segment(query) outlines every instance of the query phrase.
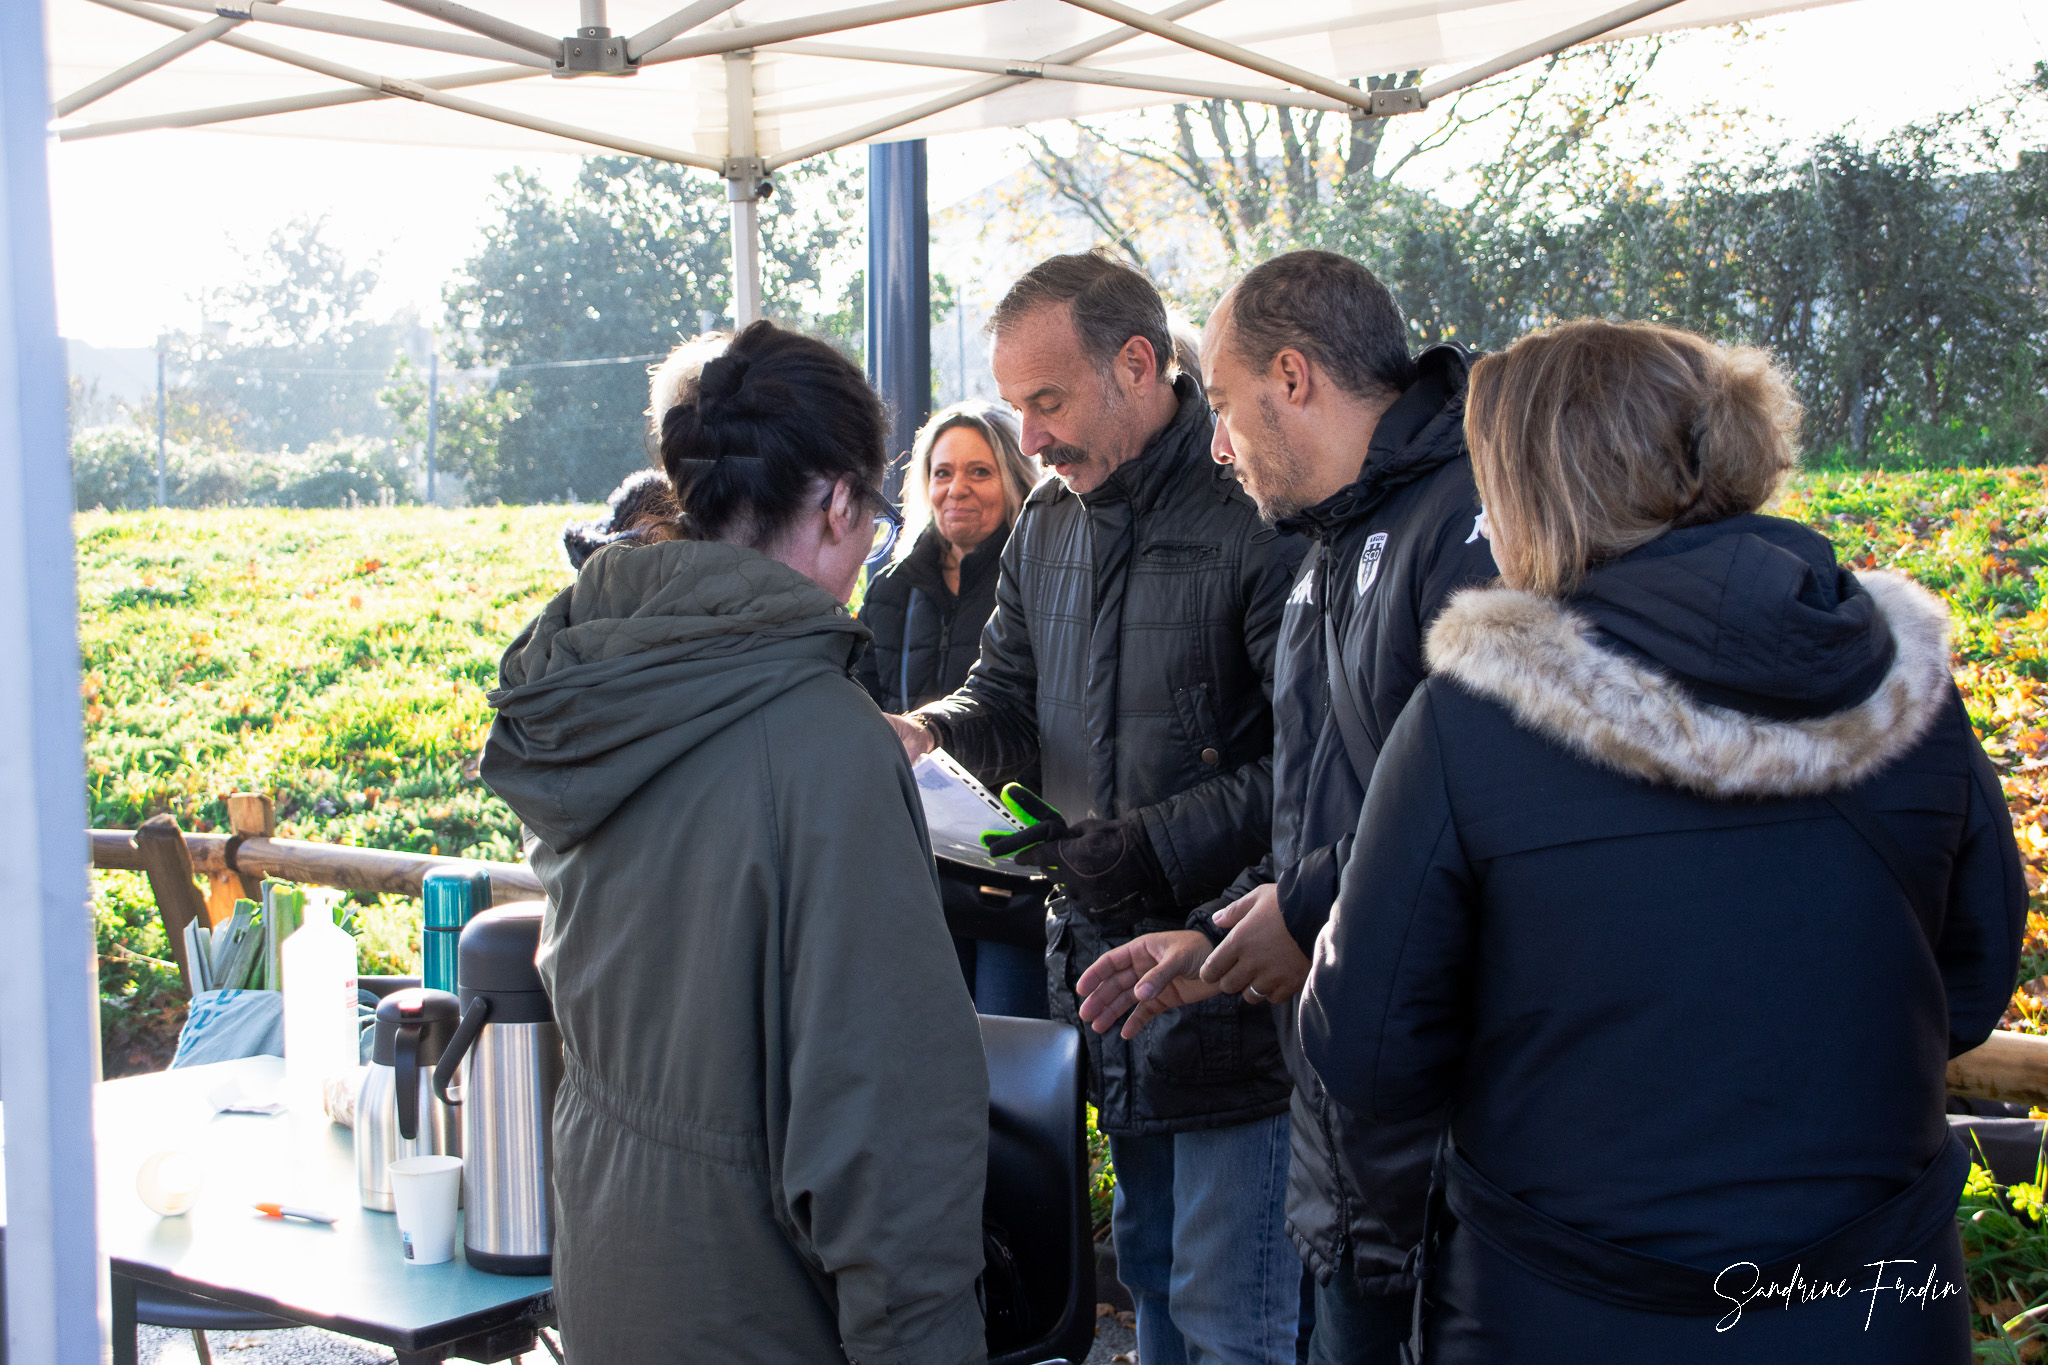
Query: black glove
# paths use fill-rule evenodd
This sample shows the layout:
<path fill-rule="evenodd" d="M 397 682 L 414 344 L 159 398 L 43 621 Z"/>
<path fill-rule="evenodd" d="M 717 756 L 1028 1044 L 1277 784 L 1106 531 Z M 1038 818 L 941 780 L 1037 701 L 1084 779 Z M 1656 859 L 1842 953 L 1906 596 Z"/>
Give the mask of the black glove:
<path fill-rule="evenodd" d="M 1084 909 L 1097 915 L 1137 907 L 1147 902 L 1171 901 L 1171 889 L 1140 821 L 1089 819 L 1071 824 L 1061 836 L 1043 841 L 1014 855 L 1017 863 L 1041 867 Z"/>

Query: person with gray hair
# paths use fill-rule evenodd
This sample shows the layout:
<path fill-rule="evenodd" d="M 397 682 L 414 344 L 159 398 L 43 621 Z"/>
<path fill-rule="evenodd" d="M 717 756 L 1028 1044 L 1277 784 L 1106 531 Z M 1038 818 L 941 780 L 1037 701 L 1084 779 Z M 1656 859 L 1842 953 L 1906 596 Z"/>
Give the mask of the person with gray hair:
<path fill-rule="evenodd" d="M 1031 492 L 1002 556 L 993 613 L 976 663 L 959 690 L 896 721 L 913 756 L 940 745 L 977 773 L 1042 765 L 1044 799 L 1012 792 L 1045 818 L 994 850 L 1045 870 L 1055 883 L 1047 914 L 1047 970 L 1056 1016 L 1082 1029 L 1099 1129 L 1108 1136 L 1118 1179 L 1112 1222 L 1120 1277 L 1137 1303 L 1139 1354 L 1149 1364 L 1293 1365 L 1301 1272 L 1283 1231 L 1290 1084 L 1281 1061 L 1277 1007 L 1230 995 L 1166 1021 L 1140 1045 L 1080 1027 L 1075 981 L 1101 954 L 1149 930 L 1189 926 L 1240 870 L 1266 854 L 1272 805 L 1271 671 L 1277 630 L 1302 543 L 1266 530 L 1239 484 L 1209 458 L 1211 419 L 1192 376 L 1177 376 L 1165 304 L 1144 275 L 1100 253 L 1050 257 L 1020 278 L 994 312 L 992 368 L 1003 398 L 1021 413 L 1022 449 L 1056 473 Z"/>

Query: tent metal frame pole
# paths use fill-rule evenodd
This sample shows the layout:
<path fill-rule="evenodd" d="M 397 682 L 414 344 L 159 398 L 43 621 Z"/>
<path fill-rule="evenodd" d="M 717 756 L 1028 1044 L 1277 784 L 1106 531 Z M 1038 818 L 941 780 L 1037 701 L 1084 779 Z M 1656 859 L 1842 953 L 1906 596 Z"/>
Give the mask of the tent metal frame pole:
<path fill-rule="evenodd" d="M 1541 57 L 1553 55 L 1677 4 L 1680 0 L 1637 0 L 1637 2 L 1594 18 L 1572 28 L 1513 50 L 1497 58 L 1420 87 L 1421 100 L 1425 104 Z"/>
<path fill-rule="evenodd" d="M 860 143 L 906 125 L 1019 85 L 1032 78 L 1025 76 L 1004 76 L 978 82 L 911 107 L 771 157 L 772 170 L 839 148 Z M 1042 60 L 1059 65 L 1078 63 L 1140 35 L 1138 29 L 1123 26 L 1048 56 Z M 1159 13 L 1160 18 L 1177 19 L 1215 4 L 1219 0 L 1181 0 Z"/>
<path fill-rule="evenodd" d="M 758 155 L 754 117 L 753 51 L 724 53 L 730 153 L 720 169 L 727 183 L 732 259 L 732 311 L 736 331 L 762 317 L 762 289 L 759 230 L 759 198 L 767 179 L 767 169 Z"/>
<path fill-rule="evenodd" d="M 698 0 L 628 38 L 625 45 L 628 60 L 635 63 L 664 43 L 733 8 L 739 0 Z"/>
<path fill-rule="evenodd" d="M 508 110 L 444 93 L 420 82 L 388 77 L 285 49 L 235 32 L 217 38 L 220 43 L 363 87 L 546 134 L 658 160 L 718 170 L 722 164 L 712 158 Z M 189 27 L 187 20 L 136 0 L 92 0 L 102 6 L 177 28 Z"/>
<path fill-rule="evenodd" d="M 1375 105 L 1369 92 L 1320 76 L 1231 43 L 1195 31 L 1112 0 L 1064 0 L 1067 4 L 1165 38 L 1193 51 L 1200 52 L 1372 113 Z"/>
<path fill-rule="evenodd" d="M 746 25 L 711 34 L 677 37 L 648 52 L 639 62 L 644 66 L 744 50 L 753 51 L 767 44 L 987 5 L 999 0 L 883 0 L 879 3 L 797 19 Z"/>
<path fill-rule="evenodd" d="M 346 90 L 184 111 L 168 114 L 98 122 L 61 129 L 57 135 L 61 141 L 82 140 L 142 131 L 190 127 L 396 97 L 386 91 L 357 88 Z M 542 73 L 527 67 L 498 67 L 476 72 L 420 79 L 420 84 L 442 90 L 531 78 Z"/>
<path fill-rule="evenodd" d="M 1128 71 L 1083 67 L 1061 63 L 1008 61 L 826 43 L 799 41 L 772 45 L 771 51 L 796 55 L 1024 77 L 1180 95 L 1196 98 L 1219 98 L 1316 109 L 1332 112 L 1347 112 L 1356 106 L 1323 96 L 1286 88 L 1183 80 Z"/>
<path fill-rule="evenodd" d="M 252 22 L 325 33 L 429 51 L 480 57 L 494 61 L 513 62 L 550 72 L 556 68 L 554 60 L 541 58 L 522 48 L 470 33 L 441 31 L 332 14 L 321 11 L 288 8 L 271 0 L 241 0 Z M 216 7 L 201 0 L 156 0 L 165 7 L 214 14 Z"/>
<path fill-rule="evenodd" d="M 548 59 L 552 63 L 559 59 L 561 51 L 560 39 L 449 0 L 386 0 L 386 2 L 522 49 Z"/>
<path fill-rule="evenodd" d="M 0 1063 L 6 1102 L 6 1345 L 12 1360 L 39 1365 L 98 1365 L 106 1348 L 107 1272 L 97 1246 L 92 1086 L 100 1071 L 92 920 L 89 901 L 83 732 L 80 712 L 75 552 L 67 440 L 65 359 L 58 339 L 45 144 L 49 107 L 42 5 L 0 4 L 0 311 L 0 658 L 0 818 L 13 844 L 10 893 L 0 904 Z"/>
<path fill-rule="evenodd" d="M 603 28 L 609 35 L 606 0 L 580 0 L 580 29 Z M 586 34 L 584 36 L 599 36 Z"/>
<path fill-rule="evenodd" d="M 83 108 L 158 69 L 187 52 L 229 31 L 244 21 L 240 18 L 221 16 L 201 24 L 142 57 L 98 79 L 56 102 L 52 114 L 61 119 Z"/>

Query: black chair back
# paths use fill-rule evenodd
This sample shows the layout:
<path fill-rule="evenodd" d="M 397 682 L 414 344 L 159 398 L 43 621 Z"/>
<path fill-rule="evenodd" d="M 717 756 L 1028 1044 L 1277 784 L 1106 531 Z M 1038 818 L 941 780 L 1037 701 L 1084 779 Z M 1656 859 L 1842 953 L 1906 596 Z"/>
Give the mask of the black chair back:
<path fill-rule="evenodd" d="M 988 1365 L 1035 1365 L 1052 1360 L 1084 1360 L 1093 1341 L 1095 1264 L 1086 1195 L 1087 1167 L 1079 1039 L 1071 1026 L 1039 1020 L 987 1015 L 979 1017 L 992 1095 L 984 1221 L 1000 1230 L 1011 1252 L 1027 1308 L 1029 1337 L 1023 1346 L 992 1340 Z"/>

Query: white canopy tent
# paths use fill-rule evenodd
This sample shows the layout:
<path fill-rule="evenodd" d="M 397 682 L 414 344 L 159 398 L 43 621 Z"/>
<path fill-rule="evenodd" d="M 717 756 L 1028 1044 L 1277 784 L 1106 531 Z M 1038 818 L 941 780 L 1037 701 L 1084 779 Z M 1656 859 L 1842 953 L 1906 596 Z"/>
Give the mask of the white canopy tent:
<path fill-rule="evenodd" d="M 750 321 L 760 309 L 754 201 L 779 167 L 848 145 L 1108 112 L 1176 99 L 1224 97 L 1380 117 L 1399 115 L 1531 59 L 1584 40 L 1743 20 L 1818 0 L 1538 0 L 1180 0 L 1154 12 L 1117 0 L 887 0 L 838 8 L 828 0 L 540 0 L 496 0 L 485 9 L 432 0 L 48 0 L 50 76 L 58 136 L 68 141 L 162 128 L 252 125 L 265 133 L 415 144 L 606 148 L 704 168 L 728 179 L 734 216 L 734 318 Z M 1364 92 L 1347 83 L 1369 75 L 1417 68 L 1455 72 L 1414 89 Z"/>
<path fill-rule="evenodd" d="M 102 1356 L 90 1119 L 96 1016 L 84 870 L 87 862 L 62 354 L 55 333 L 44 141 L 226 125 L 266 134 L 423 145 L 611 149 L 701 167 L 727 178 L 734 222 L 735 318 L 760 313 L 756 200 L 778 167 L 846 145 L 1098 113 L 1176 99 L 1226 97 L 1381 117 L 1398 116 L 1518 64 L 1583 40 L 1732 22 L 1823 0 L 1483 0 L 1179 0 L 1153 12 L 1116 0 L 888 0 L 841 7 L 833 0 L 511 0 L 327 0 L 6 0 L 0 21 L 0 477 L 0 819 L 18 850 L 11 897 L 0 903 L 0 1070 L 6 1084 L 7 1344 L 13 1360 L 88 1365 Z M 1361 92 L 1348 81 L 1415 67 L 1456 73 L 1409 90 Z"/>

